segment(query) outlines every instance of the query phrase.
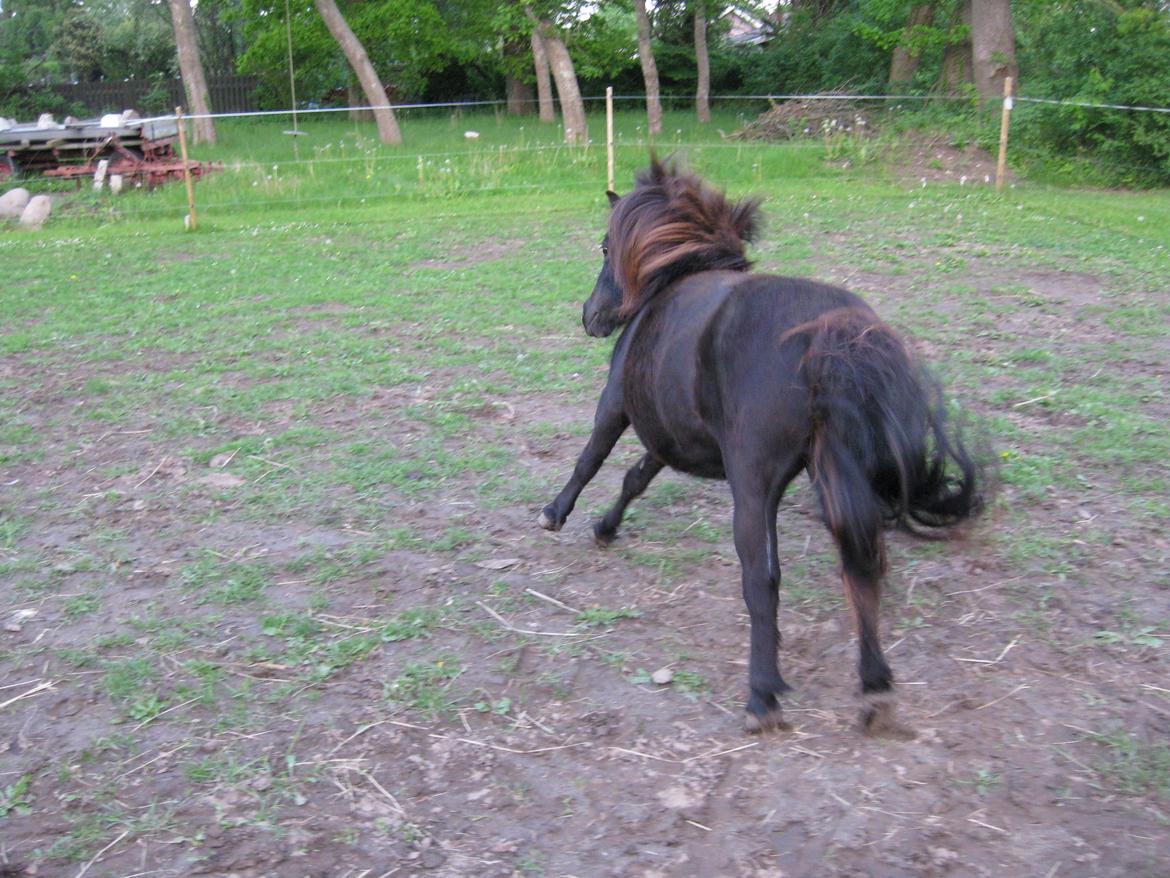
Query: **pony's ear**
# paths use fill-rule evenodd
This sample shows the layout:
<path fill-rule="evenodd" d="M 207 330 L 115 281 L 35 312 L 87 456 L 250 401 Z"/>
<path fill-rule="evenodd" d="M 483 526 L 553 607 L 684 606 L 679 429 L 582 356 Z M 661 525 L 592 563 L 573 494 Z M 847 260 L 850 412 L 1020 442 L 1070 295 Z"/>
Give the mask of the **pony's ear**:
<path fill-rule="evenodd" d="M 677 174 L 677 167 L 673 157 L 669 156 L 664 160 L 660 160 L 656 151 L 650 150 L 650 166 L 645 173 L 645 182 L 654 185 L 659 185 L 665 182 L 667 178 Z"/>
<path fill-rule="evenodd" d="M 611 208 L 620 200 L 620 196 L 611 190 L 607 190 L 606 195 L 610 204 Z"/>

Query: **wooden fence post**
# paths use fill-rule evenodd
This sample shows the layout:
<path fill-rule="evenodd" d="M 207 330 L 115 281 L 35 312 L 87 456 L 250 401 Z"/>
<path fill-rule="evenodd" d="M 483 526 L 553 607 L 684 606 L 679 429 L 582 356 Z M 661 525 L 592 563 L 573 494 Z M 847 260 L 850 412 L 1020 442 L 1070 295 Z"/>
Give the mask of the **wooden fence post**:
<path fill-rule="evenodd" d="M 608 86 L 606 90 L 607 148 L 607 191 L 615 192 L 615 166 L 613 120 L 613 88 Z"/>
<path fill-rule="evenodd" d="M 1010 116 L 1013 106 L 1012 88 L 1013 82 L 1012 77 L 1008 76 L 1004 81 L 1004 92 L 998 157 L 996 175 L 996 192 L 1002 192 L 1006 181 L 1006 163 L 1009 132 Z"/>
<path fill-rule="evenodd" d="M 190 172 L 182 107 L 175 107 L 175 113 L 177 124 L 181 156 L 189 210 L 185 223 L 187 229 L 193 232 L 197 228 L 195 203 L 193 185 Z"/>

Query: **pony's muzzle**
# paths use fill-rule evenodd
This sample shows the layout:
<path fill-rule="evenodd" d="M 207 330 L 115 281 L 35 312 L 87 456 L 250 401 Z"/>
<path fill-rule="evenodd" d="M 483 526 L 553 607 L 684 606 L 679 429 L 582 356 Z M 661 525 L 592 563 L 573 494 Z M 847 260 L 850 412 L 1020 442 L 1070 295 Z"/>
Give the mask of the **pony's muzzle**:
<path fill-rule="evenodd" d="M 586 333 L 591 337 L 602 338 L 608 337 L 618 325 L 614 321 L 606 319 L 604 315 L 598 311 L 590 308 L 587 302 L 582 315 L 582 323 Z"/>

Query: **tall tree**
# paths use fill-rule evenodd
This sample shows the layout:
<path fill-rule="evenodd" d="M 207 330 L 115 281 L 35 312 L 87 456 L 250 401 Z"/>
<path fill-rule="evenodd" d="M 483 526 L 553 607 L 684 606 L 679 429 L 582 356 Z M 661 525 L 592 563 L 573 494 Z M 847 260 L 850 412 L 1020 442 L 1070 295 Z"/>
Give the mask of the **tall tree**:
<path fill-rule="evenodd" d="M 920 2 L 911 7 L 908 22 L 892 52 L 889 77 L 889 83 L 892 90 L 901 87 L 913 80 L 918 68 L 923 46 L 918 37 L 923 28 L 928 28 L 933 24 L 936 3 L 932 2 Z"/>
<path fill-rule="evenodd" d="M 553 105 L 551 76 L 548 57 L 539 26 L 535 26 L 531 34 L 531 43 L 536 79 L 540 122 L 552 123 L 555 119 L 555 110 Z"/>
<path fill-rule="evenodd" d="M 969 35 L 972 17 L 971 0 L 959 0 L 954 16 L 954 22 L 958 27 L 958 32 L 965 35 L 960 39 L 949 43 L 945 47 L 938 79 L 939 90 L 945 93 L 954 93 L 960 86 L 973 82 L 973 70 L 972 49 Z"/>
<path fill-rule="evenodd" d="M 639 55 L 646 93 L 648 128 L 650 135 L 657 135 L 662 133 L 662 110 L 659 89 L 659 78 L 651 43 L 651 30 L 645 0 L 634 0 Z"/>
<path fill-rule="evenodd" d="M 694 25 L 694 41 L 697 71 L 696 108 L 699 123 L 705 123 L 710 121 L 709 95 L 710 91 L 710 67 L 707 40 L 707 27 L 706 10 L 704 0 L 695 0 L 693 9 Z"/>
<path fill-rule="evenodd" d="M 196 117 L 194 121 L 195 142 L 213 144 L 217 141 L 214 120 L 210 118 L 211 108 L 208 88 L 198 48 L 195 24 L 190 0 L 169 0 L 181 76 L 189 107 Z"/>
<path fill-rule="evenodd" d="M 505 94 L 506 110 L 509 115 L 526 115 L 532 113 L 533 93 L 530 85 L 517 77 L 505 75 Z"/>
<path fill-rule="evenodd" d="M 392 145 L 400 145 L 403 140 L 387 94 L 360 40 L 356 37 L 338 8 L 335 0 L 315 0 L 315 4 L 330 33 L 337 42 L 358 79 L 373 110 L 381 142 Z"/>
<path fill-rule="evenodd" d="M 1010 76 L 1015 80 L 1018 76 L 1015 49 L 1015 37 L 1009 0 L 971 0 L 971 38 L 974 80 L 979 95 L 986 100 L 1002 96 L 1005 78 Z"/>
<path fill-rule="evenodd" d="M 532 87 L 518 75 L 516 62 L 527 53 L 527 48 L 519 41 L 512 40 L 504 42 L 503 49 L 506 106 L 508 115 L 525 115 L 533 112 L 533 94 Z M 547 64 L 545 69 L 547 74 Z"/>
<path fill-rule="evenodd" d="M 91 82 L 99 80 L 103 71 L 104 50 L 101 24 L 88 7 L 74 7 L 67 12 L 59 27 L 54 49 L 62 69 L 70 74 L 70 78 L 76 81 Z"/>
<path fill-rule="evenodd" d="M 526 11 L 535 24 L 547 55 L 560 102 L 566 143 L 584 146 L 588 141 L 588 133 L 584 107 L 571 57 L 560 33 L 550 17 L 537 18 L 529 7 Z"/>
<path fill-rule="evenodd" d="M 236 74 L 237 70 L 237 60 L 246 48 L 244 41 L 243 14 L 239 0 L 198 0 L 196 20 L 201 57 L 206 70 L 211 76 Z M 152 0 L 106 0 L 106 2 L 132 2 L 139 6 L 153 6 Z M 86 0 L 88 6 L 97 0 Z"/>

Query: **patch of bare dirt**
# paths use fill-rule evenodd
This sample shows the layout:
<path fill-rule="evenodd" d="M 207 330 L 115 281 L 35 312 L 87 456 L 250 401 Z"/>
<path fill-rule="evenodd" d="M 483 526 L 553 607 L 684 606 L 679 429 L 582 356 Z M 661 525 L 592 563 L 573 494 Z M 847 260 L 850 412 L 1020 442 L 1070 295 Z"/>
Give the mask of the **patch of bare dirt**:
<path fill-rule="evenodd" d="M 276 520 L 243 512 L 250 485 L 284 477 L 290 495 L 313 478 L 313 455 L 291 476 L 278 460 L 237 483 L 207 481 L 214 473 L 239 474 L 242 461 L 197 466 L 188 449 L 135 424 L 79 427 L 74 408 L 90 367 L 62 361 L 52 368 L 12 358 L 5 367 L 21 380 L 20 414 L 45 433 L 45 455 L 0 470 L 5 505 L 31 524 L 5 544 L 0 666 L 0 868 L 15 876 L 95 876 L 553 876 L 795 878 L 799 876 L 1132 878 L 1167 874 L 1168 769 L 1158 756 L 1170 736 L 1164 627 L 1170 542 L 1155 525 L 1134 525 L 1107 467 L 1088 472 L 1095 486 L 1028 499 L 1032 542 L 1006 540 L 1001 507 L 966 539 L 934 550 L 894 536 L 883 628 L 901 690 L 901 717 L 918 732 L 913 742 L 871 740 L 857 731 L 856 644 L 827 539 L 807 491 L 795 490 L 781 511 L 783 669 L 796 690 L 786 707 L 793 731 L 750 738 L 739 731 L 748 639 L 725 486 L 663 474 L 608 551 L 591 545 L 589 519 L 614 498 L 637 445 L 624 441 L 559 535 L 538 530 L 534 518 L 571 469 L 593 401 L 521 390 L 470 409 L 468 433 L 445 440 L 451 448 L 509 443 L 517 463 L 510 482 L 489 491 L 491 473 L 464 471 L 414 493 L 408 487 L 364 488 L 382 503 L 379 521 L 354 520 L 347 512 L 362 491 L 336 483 Z M 401 410 L 439 402 L 470 367 L 353 400 L 317 404 L 310 420 L 348 443 L 409 445 L 427 432 Z M 364 656 L 315 680 L 295 656 L 309 642 L 265 632 L 282 613 L 311 623 L 324 648 L 373 638 Z M 235 565 L 265 565 L 272 575 L 262 604 L 208 603 L 196 589 L 226 587 Z M 389 687 L 421 668 L 457 668 L 437 712 L 389 696 Z M 110 693 L 127 667 L 147 674 L 166 711 L 129 713 Z M 1096 279 L 1034 272 L 1015 282 L 1071 302 L 1096 302 Z M 1011 413 L 1027 437 L 1015 451 L 1044 447 L 1073 423 L 1024 406 Z M 392 639 L 385 620 L 419 608 L 439 614 L 424 638 Z M 218 431 L 279 435 L 288 414 L 276 408 L 246 422 L 212 421 Z M 1009 325 L 1015 339 L 1048 345 L 1059 323 L 1021 318 Z M 872 272 L 864 283 L 889 295 L 902 280 Z M 220 579 L 197 583 L 199 563 L 224 561 Z M 403 527 L 434 541 L 374 542 Z M 625 612 L 608 623 L 581 624 L 585 610 Z M 672 668 L 671 685 L 650 683 L 649 672 Z M 1008 281 L 989 267 L 982 276 L 989 290 Z M 1002 359 L 1003 342 L 970 339 Z"/>
<path fill-rule="evenodd" d="M 908 181 L 927 183 L 950 182 L 962 185 L 994 185 L 996 178 L 997 157 L 973 143 L 959 147 L 946 138 L 939 136 L 922 136 L 901 142 L 892 162 L 895 175 Z M 1007 177 L 1009 183 L 1015 178 L 1009 169 Z"/>
<path fill-rule="evenodd" d="M 409 270 L 424 269 L 440 269 L 445 271 L 462 270 L 484 263 L 500 259 L 517 251 L 523 246 L 523 242 L 515 239 L 503 239 L 489 238 L 473 247 L 462 250 L 456 247 L 451 249 L 441 257 L 421 260 L 408 266 Z"/>

